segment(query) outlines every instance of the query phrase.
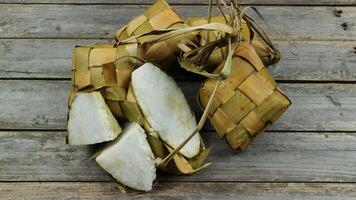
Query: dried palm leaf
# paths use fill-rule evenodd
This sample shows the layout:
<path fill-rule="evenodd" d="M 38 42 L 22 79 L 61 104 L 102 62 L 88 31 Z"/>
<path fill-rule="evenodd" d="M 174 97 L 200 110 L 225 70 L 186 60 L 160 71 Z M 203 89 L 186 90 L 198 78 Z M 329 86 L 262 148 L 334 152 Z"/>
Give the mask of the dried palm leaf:
<path fill-rule="evenodd" d="M 112 45 L 100 45 L 84 47 L 76 47 L 74 51 L 72 69 L 72 82 L 69 100 L 69 108 L 77 92 L 84 91 L 100 91 L 114 116 L 118 118 L 125 118 L 121 106 L 122 102 L 125 101 L 131 77 L 132 71 L 139 66 L 141 62 L 136 59 L 131 58 L 134 57 L 140 58 L 143 54 L 142 49 L 136 44 L 123 44 L 116 47 Z"/>
<path fill-rule="evenodd" d="M 172 38 L 196 31 L 203 30 L 207 30 L 218 31 L 228 33 L 229 38 L 228 43 L 229 46 L 228 61 L 225 63 L 222 71 L 217 74 L 211 74 L 203 71 L 201 74 L 203 74 L 209 77 L 220 79 L 221 78 L 225 78 L 229 73 L 231 66 L 230 60 L 232 56 L 231 49 L 231 35 L 240 34 L 234 30 L 234 28 L 221 23 L 211 23 L 195 27 L 191 27 L 180 29 L 164 30 L 160 32 L 164 34 L 162 34 L 149 39 L 142 43 L 143 45 L 152 44 L 166 40 Z M 168 148 L 170 153 L 166 158 L 162 161 L 160 166 L 167 164 L 172 158 L 176 162 L 176 157 L 178 152 L 182 150 L 185 146 L 201 129 L 204 123 L 207 116 L 207 112 L 212 102 L 213 98 L 211 98 L 208 104 L 206 111 L 204 111 L 203 115 L 198 125 L 190 133 L 186 135 L 187 137 L 181 141 L 180 145 L 177 145 L 176 149 L 172 149 Z M 142 126 L 149 127 L 148 121 L 144 120 L 143 113 L 137 112 L 141 109 L 137 109 L 138 106 L 133 106 L 137 103 L 135 97 L 133 97 L 131 106 L 130 111 L 135 110 L 136 115 L 132 115 L 132 120 L 140 121 Z M 196 65 L 191 65 L 189 59 L 186 59 L 188 65 L 182 64 L 185 61 L 181 62 L 181 66 L 190 71 L 200 74 L 199 70 L 194 69 Z M 184 49 L 186 47 L 178 44 L 185 44 L 181 39 L 177 45 L 180 49 Z M 147 33 L 134 38 L 135 39 L 144 37 L 149 35 L 151 33 Z M 205 50 L 204 48 L 203 51 L 199 52 L 197 57 L 204 54 Z M 218 84 L 217 83 L 213 95 L 217 89 Z M 133 91 L 131 96 L 135 96 L 134 95 Z M 130 38 L 128 41 L 132 40 L 133 38 Z M 130 93 L 130 89 L 128 95 L 128 97 Z"/>
<path fill-rule="evenodd" d="M 188 42 L 181 44 L 184 48 L 180 48 L 184 51 L 180 60 L 180 65 L 187 70 L 210 78 L 204 84 L 199 93 L 200 102 L 205 111 L 209 110 L 209 118 L 219 135 L 226 140 L 232 150 L 236 151 L 247 148 L 253 138 L 270 124 L 276 120 L 288 107 L 291 103 L 289 99 L 281 92 L 248 39 L 247 33 L 243 28 L 244 21 L 247 22 L 247 27 L 253 29 L 261 38 L 266 43 L 271 47 L 274 52 L 274 57 L 273 62 L 278 62 L 280 57 L 279 51 L 274 46 L 269 38 L 266 34 L 252 19 L 245 15 L 244 10 L 240 8 L 236 1 L 232 0 L 230 7 L 226 6 L 229 11 L 229 15 L 222 14 L 227 25 L 231 26 L 236 31 L 230 32 L 221 31 L 212 33 L 216 35 L 216 41 L 210 41 L 211 33 L 207 32 L 206 42 L 201 42 L 195 46 Z M 225 47 L 227 56 L 222 54 L 224 61 L 211 72 L 207 66 L 209 62 L 209 58 L 217 48 L 224 50 Z M 226 69 L 226 66 L 230 66 L 231 71 Z M 206 105 L 210 105 L 213 100 L 211 109 Z M 216 94 L 215 93 L 215 87 L 218 87 Z M 218 75 L 225 74 L 222 78 Z M 212 20 L 209 16 L 208 22 Z M 224 81 L 220 79 L 227 77 Z"/>
<path fill-rule="evenodd" d="M 87 91 L 100 91 L 113 114 L 117 117 L 138 123 L 146 128 L 146 130 L 152 130 L 136 101 L 132 86 L 129 87 L 131 80 L 131 74 L 133 70 L 139 66 L 138 61 L 135 57 L 139 58 L 142 52 L 137 43 L 131 44 L 120 44 L 117 48 L 107 45 L 103 45 L 92 47 L 76 47 L 73 62 L 73 75 L 71 93 L 69 101 L 69 106 L 78 92 Z M 201 165 L 209 150 L 204 148 L 203 144 L 198 136 L 199 141 L 195 141 L 195 151 L 188 151 L 188 158 L 180 154 L 175 157 L 175 160 L 168 165 L 160 167 L 168 172 L 190 174 L 208 165 Z M 150 133 L 149 140 L 154 152 L 162 156 L 161 159 L 168 154 L 174 141 L 169 140 L 170 144 L 163 142 L 157 134 Z M 90 76 L 90 79 L 82 84 L 81 79 L 82 74 L 90 74 L 96 72 L 95 76 Z M 95 64 L 89 65 L 89 60 L 95 60 Z M 154 80 L 147 77 L 149 81 Z M 188 134 L 184 132 L 179 134 Z M 104 54 L 107 56 L 99 56 Z M 102 80 L 97 82 L 97 79 Z M 84 71 L 86 73 L 80 73 Z M 189 157 L 195 157 L 190 159 Z"/>
<path fill-rule="evenodd" d="M 253 46 L 265 65 L 268 66 L 274 63 L 275 52 L 268 44 L 263 42 L 259 39 L 257 34 L 252 28 L 249 22 L 242 19 L 241 21 L 241 25 L 242 41 L 249 42 Z M 224 59 L 227 54 L 227 47 L 222 47 L 216 49 L 212 52 L 206 65 L 208 67 L 215 67 L 221 63 Z M 208 37 L 210 41 L 215 41 L 219 39 L 221 33 L 218 31 L 202 31 L 196 35 L 200 38 L 199 43 L 202 45 L 206 44 L 206 40 Z M 186 23 L 194 27 L 209 23 L 207 18 L 196 18 L 187 18 Z M 225 18 L 221 15 L 219 16 L 215 16 L 211 17 L 211 23 L 221 23 L 226 24 Z M 209 32 L 209 37 L 208 35 Z"/>
<path fill-rule="evenodd" d="M 116 140 L 109 143 L 105 148 L 98 152 L 95 159 L 98 164 L 121 184 L 128 186 L 137 190 L 150 191 L 152 188 L 153 182 L 156 178 L 155 158 L 147 141 L 145 131 L 136 123 L 127 123 L 124 128 L 122 133 Z"/>
<path fill-rule="evenodd" d="M 245 150 L 255 137 L 280 117 L 289 106 L 291 102 L 285 94 L 280 90 L 254 49 L 249 43 L 243 42 L 235 50 L 232 62 L 232 70 L 229 78 L 223 81 L 214 99 L 213 106 L 209 113 L 209 118 L 221 138 L 225 140 L 233 151 Z M 208 100 L 212 93 L 216 81 L 211 79 L 204 82 L 199 92 L 199 101 L 203 107 L 206 107 Z"/>
<path fill-rule="evenodd" d="M 165 0 L 157 0 L 155 3 L 140 15 L 135 18 L 125 26 L 119 30 L 116 34 L 116 39 L 119 44 L 130 38 L 135 38 L 130 42 L 135 42 L 141 45 L 149 40 L 160 34 L 154 31 L 159 31 L 173 29 L 180 29 L 188 27 L 184 22 L 184 21 L 169 5 Z M 151 62 L 161 64 L 159 65 L 165 67 L 169 66 L 170 62 L 175 59 L 176 55 L 180 51 L 177 45 L 181 39 L 193 39 L 196 35 L 192 33 L 186 33 L 188 34 L 181 35 L 162 41 L 154 43 L 147 45 L 143 45 L 145 50 L 143 58 Z"/>

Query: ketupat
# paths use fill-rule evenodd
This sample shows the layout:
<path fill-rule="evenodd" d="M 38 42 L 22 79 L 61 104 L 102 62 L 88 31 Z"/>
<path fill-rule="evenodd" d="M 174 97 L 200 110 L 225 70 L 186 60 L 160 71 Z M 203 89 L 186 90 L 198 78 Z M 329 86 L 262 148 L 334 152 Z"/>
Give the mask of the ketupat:
<path fill-rule="evenodd" d="M 136 17 L 125 26 L 119 30 L 116 34 L 116 40 L 118 44 L 120 44 L 125 41 L 131 38 L 131 42 L 137 43 L 141 45 L 145 42 L 159 35 L 158 33 L 154 33 L 154 31 L 158 31 L 172 29 L 182 29 L 188 27 L 188 25 L 184 23 L 184 21 L 170 6 L 165 0 L 158 0 L 140 15 Z M 181 51 L 177 45 L 181 39 L 185 39 L 192 40 L 196 35 L 192 33 L 188 33 L 186 34 L 180 35 L 170 38 L 166 40 L 142 46 L 144 49 L 144 53 L 143 58 L 149 62 L 158 63 L 165 68 L 169 67 L 172 61 L 176 59 L 176 54 Z"/>
<path fill-rule="evenodd" d="M 92 47 L 76 47 L 74 52 L 73 67 L 73 74 L 71 91 L 69 101 L 69 107 L 70 107 L 74 97 L 80 92 L 100 91 L 111 111 L 120 121 L 127 120 L 136 122 L 143 126 L 148 130 L 150 130 L 149 126 L 137 102 L 133 93 L 132 87 L 129 87 L 131 80 L 131 73 L 140 66 L 137 62 L 142 62 L 132 57 L 139 57 L 140 47 L 133 51 L 124 51 L 129 47 L 136 44 L 121 44 L 118 48 L 108 45 L 100 45 Z M 205 149 L 198 136 L 199 139 L 195 149 L 199 149 L 186 157 L 180 154 L 176 156 L 174 160 L 168 166 L 160 166 L 164 171 L 177 174 L 191 174 L 208 165 L 202 165 L 210 149 Z M 156 156 L 162 159 L 168 154 L 172 147 L 164 143 L 158 135 L 150 133 L 149 138 L 150 143 Z M 83 79 L 80 76 L 91 78 L 85 81 L 78 81 L 78 74 L 79 80 Z M 120 52 L 131 52 L 131 55 L 122 53 L 118 54 Z M 89 62 L 95 58 L 95 64 Z M 107 56 L 99 56 L 104 53 Z M 120 50 L 120 46 L 125 48 Z M 122 56 L 130 56 L 125 58 Z M 187 157 L 195 157 L 190 159 Z M 188 134 L 186 133 L 178 133 L 181 134 Z"/>
<path fill-rule="evenodd" d="M 75 47 L 73 55 L 72 70 L 72 79 L 69 100 L 69 108 L 78 91 L 100 91 L 114 116 L 121 119 L 125 117 L 124 116 L 121 106 L 122 102 L 125 101 L 126 96 L 130 81 L 132 71 L 142 63 L 129 57 L 142 57 L 142 49 L 136 44 L 123 44 L 116 47 L 112 45 L 81 46 Z"/>
<path fill-rule="evenodd" d="M 126 115 L 130 121 L 136 122 L 143 126 L 149 135 L 148 140 L 155 155 L 158 159 L 163 159 L 186 138 L 187 134 L 196 127 L 196 120 L 189 107 L 183 94 L 173 79 L 167 75 L 157 67 L 150 63 L 146 63 L 132 73 L 132 79 L 125 104 Z M 209 164 L 202 165 L 210 150 L 205 148 L 198 133 L 178 154 L 173 157 L 173 162 L 166 166 L 159 165 L 160 169 L 169 173 L 182 174 L 190 174 L 208 166 Z"/>
<path fill-rule="evenodd" d="M 277 63 L 280 56 L 278 50 L 272 45 L 265 42 L 260 38 L 258 36 L 257 32 L 252 28 L 251 23 L 242 19 L 241 22 L 241 27 L 242 41 L 250 43 L 254 48 L 257 53 L 260 57 L 263 62 L 267 67 L 272 64 Z M 207 62 L 207 67 L 215 67 L 225 60 L 223 56 L 227 54 L 227 48 L 225 47 L 215 49 L 209 57 L 208 64 Z M 201 18 L 197 17 L 195 18 L 187 18 L 185 22 L 191 26 L 197 26 L 209 23 L 207 18 Z M 199 38 L 202 45 L 206 44 L 206 40 L 208 35 L 208 31 L 202 31 L 197 34 Z M 227 23 L 222 15 L 217 16 L 213 16 L 210 20 L 212 24 L 213 22 L 226 24 Z M 209 37 L 210 41 L 214 41 L 218 39 L 220 33 L 216 31 L 209 31 Z"/>
<path fill-rule="evenodd" d="M 126 160 L 120 152 L 115 151 L 116 147 L 125 150 L 135 149 L 133 141 L 146 141 L 144 146 L 150 146 L 152 152 L 137 150 L 140 156 L 149 154 L 149 168 L 153 169 L 152 164 L 155 156 L 159 168 L 169 173 L 191 174 L 207 166 L 202 164 L 210 150 L 204 147 L 199 134 L 194 135 L 202 126 L 208 113 L 210 119 L 220 136 L 226 140 L 232 150 L 237 151 L 246 148 L 256 135 L 277 119 L 290 105 L 289 99 L 281 92 L 263 64 L 267 65 L 277 62 L 281 56 L 262 29 L 247 17 L 234 0 L 231 5 L 230 20 L 225 21 L 221 16 L 214 17 L 210 20 L 221 24 L 207 24 L 208 20 L 202 18 L 183 21 L 164 0 L 158 0 L 147 10 L 117 32 L 116 36 L 117 44 L 92 47 L 79 47 L 75 50 L 72 85 L 68 108 L 71 108 L 73 100 L 83 92 L 100 91 L 114 115 L 119 119 L 137 122 L 130 132 L 140 133 L 139 135 L 121 136 L 98 154 L 97 163 L 124 185 L 140 190 L 149 191 L 156 174 L 151 170 L 133 178 L 124 179 L 125 174 L 136 173 L 128 167 L 120 169 L 112 160 L 111 156 Z M 158 68 L 146 62 L 158 63 L 162 69 L 167 69 L 180 52 L 180 65 L 189 71 L 209 77 L 200 90 L 199 97 L 200 102 L 205 111 L 198 126 L 186 103 L 184 96 L 174 82 Z M 144 133 L 140 125 L 146 130 L 147 140 L 141 137 Z M 214 106 L 211 110 L 206 107 L 212 101 Z M 257 32 L 260 37 L 262 43 L 256 38 Z M 188 27 L 188 24 L 199 27 Z M 141 67 L 141 63 L 147 63 Z"/>
<path fill-rule="evenodd" d="M 176 148 L 188 135 L 197 125 L 195 118 L 190 109 L 184 95 L 173 78 L 166 74 L 157 67 L 149 63 L 146 63 L 138 69 L 133 72 L 132 77 L 132 88 L 138 104 L 151 128 L 155 131 L 164 142 L 173 148 Z M 199 154 L 200 144 L 199 134 L 197 134 L 181 149 L 180 153 L 189 158 L 191 158 Z"/>
<path fill-rule="evenodd" d="M 146 135 L 143 129 L 136 123 L 131 122 L 125 124 L 122 134 L 115 140 L 111 142 L 99 152 L 96 155 L 95 159 L 99 166 L 100 166 L 121 184 L 128 186 L 137 190 L 150 191 L 153 185 L 153 182 L 156 178 L 155 158 L 146 139 Z"/>
<path fill-rule="evenodd" d="M 287 96 L 283 94 L 262 62 L 252 46 L 248 43 L 244 42 L 237 47 L 234 52 L 234 56 L 232 60 L 232 70 L 229 78 L 223 81 L 215 97 L 213 106 L 209 113 L 209 117 L 210 121 L 213 125 L 221 138 L 225 140 L 233 151 L 245 150 L 255 137 L 271 124 L 279 118 L 291 103 Z M 199 92 L 199 101 L 204 108 L 211 95 L 213 87 L 216 81 L 208 79 L 204 82 Z"/>
<path fill-rule="evenodd" d="M 71 106 L 69 111 L 68 128 L 68 140 L 69 144 L 74 145 L 83 145 L 100 143 L 110 141 L 116 138 L 121 132 L 121 128 L 116 120 L 105 103 L 104 99 L 99 92 L 91 92 L 89 93 L 79 93 L 75 98 Z"/>
<path fill-rule="evenodd" d="M 90 62 L 85 62 L 86 60 L 90 60 L 95 57 L 97 52 L 107 52 L 106 55 L 110 53 L 115 54 L 115 48 L 106 45 L 104 46 L 97 46 L 96 48 L 88 47 L 79 47 L 87 52 L 84 57 L 84 61 L 78 59 L 78 56 L 75 56 L 77 59 L 74 60 L 74 69 L 76 69 L 77 64 L 88 63 L 83 65 L 85 65 L 88 73 L 90 74 L 90 70 L 94 67 L 101 69 L 97 65 L 102 64 L 102 70 L 95 70 L 95 72 L 101 71 L 96 76 L 92 76 L 93 79 L 100 79 L 102 84 L 92 84 L 90 80 L 87 85 L 79 85 L 73 84 L 71 93 L 74 97 L 70 101 L 70 108 L 75 106 L 76 99 L 80 96 L 82 92 L 88 92 L 97 90 L 104 94 L 109 101 L 119 102 L 120 107 L 122 104 L 122 117 L 128 118 L 135 122 L 137 118 L 132 119 L 131 116 L 136 117 L 138 112 L 143 120 L 144 118 L 140 109 L 137 103 L 131 101 L 134 97 L 132 94 L 132 87 L 128 88 L 131 78 L 131 73 L 133 70 L 128 73 L 122 73 L 122 67 L 116 68 L 114 62 L 105 64 L 104 63 L 114 59 L 115 56 L 106 56 L 104 60 L 102 56 L 96 59 L 96 64 L 92 66 L 89 65 Z M 207 166 L 202 164 L 210 149 L 205 149 L 198 135 L 192 151 L 188 151 L 189 156 L 194 158 L 186 158 L 180 154 L 175 156 L 173 161 L 166 166 L 160 166 L 161 169 L 169 173 L 182 174 L 191 174 Z M 164 143 L 157 134 L 151 133 L 148 136 L 150 144 L 157 157 L 163 159 L 172 149 L 169 145 Z M 106 94 L 107 90 L 118 85 L 118 79 L 124 79 L 126 80 L 123 88 L 129 90 L 123 92 L 123 97 L 118 99 L 109 96 L 116 95 L 114 94 Z M 196 125 L 195 120 L 189 109 L 188 113 L 193 117 L 189 120 L 193 120 L 191 125 Z M 75 81 L 76 74 L 74 70 L 73 75 Z M 81 88 L 80 92 L 76 91 L 77 88 Z M 117 112 L 116 107 L 112 111 Z M 98 92 L 90 92 L 92 93 L 101 94 Z M 82 106 L 82 111 L 85 112 L 85 110 Z M 116 64 L 120 63 L 121 61 L 117 61 Z M 131 187 L 129 184 L 122 183 Z M 95 135 L 98 133 L 90 133 Z M 184 140 L 184 136 L 180 138 Z M 92 80 L 95 83 L 99 82 Z M 89 48 L 92 51 L 88 51 Z M 124 66 L 121 63 L 120 66 Z M 136 112 L 132 112 L 135 110 L 136 108 Z M 183 132 L 177 134 L 183 134 Z"/>
<path fill-rule="evenodd" d="M 147 45 L 143 45 L 143 43 L 157 36 L 157 33 L 151 35 L 152 31 L 171 29 L 179 29 L 188 27 L 166 1 L 162 0 L 158 0 L 142 14 L 134 19 L 116 33 L 116 45 L 98 45 L 90 47 L 79 47 L 75 48 L 73 59 L 73 81 L 70 96 L 69 105 L 75 95 L 75 91 L 86 90 L 97 90 L 102 88 L 102 93 L 110 109 L 116 117 L 125 118 L 124 109 L 125 105 L 122 105 L 125 99 L 131 72 L 141 64 L 138 60 L 144 60 L 156 63 L 163 68 L 167 69 L 171 62 L 176 59 L 176 54 L 180 51 L 177 44 L 181 39 L 191 39 L 195 37 L 195 34 L 189 33 L 173 37 L 169 39 Z M 117 70 L 116 77 L 112 76 L 113 70 Z M 126 43 L 124 41 L 134 37 L 138 37 Z M 149 34 L 144 36 L 141 34 Z"/>
<path fill-rule="evenodd" d="M 212 17 L 208 20 L 203 18 L 197 19 L 188 19 L 189 23 L 194 26 L 208 23 L 208 21 L 224 23 L 232 27 L 235 31 L 231 32 L 201 31 L 198 35 L 201 37 L 199 43 L 193 44 L 185 41 L 182 49 L 183 53 L 180 59 L 180 65 L 188 71 L 210 78 L 204 82 L 199 94 L 199 100 L 203 109 L 207 110 L 208 101 L 213 97 L 213 105 L 209 112 L 209 118 L 219 135 L 229 144 L 230 148 L 234 151 L 242 150 L 246 149 L 256 135 L 261 132 L 272 123 L 288 108 L 291 103 L 289 99 L 280 91 L 264 64 L 268 65 L 278 62 L 280 58 L 280 54 L 271 41 L 266 33 L 260 28 L 256 22 L 245 14 L 246 9 L 241 9 L 235 0 L 233 0 L 229 7 L 224 4 L 225 8 L 229 10 L 229 15 L 224 14 L 221 8 L 222 16 Z M 256 33 L 264 43 L 259 42 L 255 37 Z M 219 87 L 215 96 L 213 94 L 213 88 Z M 259 16 L 263 19 L 259 12 L 253 8 Z M 264 50 L 259 49 L 259 55 L 256 51 L 256 47 Z M 266 52 L 271 57 L 266 57 Z"/>

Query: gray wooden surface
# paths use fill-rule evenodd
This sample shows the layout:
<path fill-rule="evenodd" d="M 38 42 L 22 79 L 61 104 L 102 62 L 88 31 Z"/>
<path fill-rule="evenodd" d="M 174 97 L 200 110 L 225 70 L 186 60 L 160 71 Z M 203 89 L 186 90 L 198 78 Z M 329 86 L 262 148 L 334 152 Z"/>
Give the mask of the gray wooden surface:
<path fill-rule="evenodd" d="M 0 199 L 211 199 L 252 199 L 265 200 L 286 199 L 299 200 L 310 199 L 315 200 L 356 199 L 356 0 L 268 0 L 242 0 L 242 4 L 255 5 L 272 24 L 295 41 L 300 50 L 300 56 L 290 54 L 291 46 L 269 30 L 284 56 L 281 63 L 270 68 L 281 87 L 293 101 L 293 105 L 269 131 L 257 138 L 248 150 L 236 155 L 230 153 L 208 123 L 202 133 L 207 144 L 214 147 L 208 159 L 214 165 L 193 176 L 175 176 L 160 174 L 154 190 L 148 194 L 130 190 L 122 195 L 108 176 L 92 161 L 88 159 L 97 147 L 74 147 L 65 145 L 67 101 L 70 73 L 71 52 L 74 45 L 87 45 L 112 42 L 114 31 L 146 8 L 152 1 L 134 0 L 0 0 Z M 183 16 L 198 16 L 206 13 L 206 0 L 169 0 Z M 199 86 L 198 81 L 193 77 L 178 73 L 176 77 L 198 117 L 201 113 L 195 102 L 195 94 Z M 335 15 L 336 11 L 342 14 Z"/>
<path fill-rule="evenodd" d="M 54 38 L 60 39 L 67 38 L 82 38 L 86 39 L 93 38 L 111 38 L 118 28 L 125 24 L 134 16 L 141 13 L 148 5 L 60 5 L 41 4 L 37 5 L 21 4 L 6 4 L 0 8 L 0 38 Z M 290 38 L 296 40 L 324 40 L 353 40 L 356 35 L 356 7 L 352 6 L 345 7 L 323 6 L 256 6 L 267 20 L 272 24 L 278 25 L 278 29 L 287 33 Z M 207 6 L 197 5 L 176 5 L 175 8 L 184 17 L 207 16 Z M 334 10 L 341 10 L 343 13 L 335 17 Z M 274 38 L 279 38 L 274 32 L 270 31 L 270 35 Z M 253 13 L 249 12 L 251 16 L 255 16 Z"/>
<path fill-rule="evenodd" d="M 307 200 L 353 200 L 356 194 L 356 188 L 354 184 L 340 183 L 339 184 L 333 183 L 328 184 L 314 183 L 238 183 L 216 182 L 212 183 L 172 182 L 157 183 L 153 192 L 144 194 L 139 192 L 131 191 L 128 194 L 119 196 L 118 191 L 114 184 L 106 182 L 49 182 L 45 183 L 41 182 L 35 182 L 33 183 L 14 183 L 0 184 L 0 188 L 3 188 L 2 192 L 3 198 L 14 198 L 21 199 L 31 197 L 35 199 L 120 199 L 158 200 L 177 199 L 189 199 L 193 200 L 198 199 L 241 200 Z M 22 192 L 18 192 L 20 187 Z"/>

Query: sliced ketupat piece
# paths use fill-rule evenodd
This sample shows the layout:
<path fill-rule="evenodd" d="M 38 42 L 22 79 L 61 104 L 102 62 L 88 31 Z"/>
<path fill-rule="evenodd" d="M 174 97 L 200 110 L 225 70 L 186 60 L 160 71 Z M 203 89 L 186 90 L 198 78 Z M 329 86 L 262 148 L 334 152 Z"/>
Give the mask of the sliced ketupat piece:
<path fill-rule="evenodd" d="M 101 92 L 92 92 L 88 93 L 78 93 L 74 99 L 69 109 L 68 132 L 68 143 L 72 145 L 83 145 L 100 143 L 113 140 L 120 134 L 121 128 L 106 104 L 104 99 L 100 93 Z"/>
<path fill-rule="evenodd" d="M 150 191 L 152 188 L 153 182 L 156 178 L 155 158 L 147 141 L 145 132 L 137 123 L 131 122 L 126 124 L 122 133 L 117 139 L 108 144 L 97 156 L 95 160 L 100 166 L 120 183 L 137 190 Z"/>
<path fill-rule="evenodd" d="M 196 120 L 189 106 L 183 93 L 173 79 L 157 67 L 150 63 L 146 63 L 134 71 L 132 75 L 132 86 L 137 101 L 146 119 L 154 131 L 156 131 L 161 139 L 166 143 L 173 148 L 177 148 L 197 126 Z M 200 150 L 200 137 L 197 133 L 179 152 L 189 159 L 199 154 Z"/>

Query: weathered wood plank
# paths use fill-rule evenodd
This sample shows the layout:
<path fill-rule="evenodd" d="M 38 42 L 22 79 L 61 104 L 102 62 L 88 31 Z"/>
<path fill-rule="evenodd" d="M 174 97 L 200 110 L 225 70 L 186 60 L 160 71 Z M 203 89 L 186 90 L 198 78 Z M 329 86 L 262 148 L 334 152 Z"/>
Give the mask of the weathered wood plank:
<path fill-rule="evenodd" d="M 75 5 L 42 5 L 4 4 L 0 6 L 0 38 L 102 38 L 112 38 L 115 31 L 145 9 L 148 6 L 134 5 L 87 5 L 83 6 Z M 269 22 L 279 29 L 286 31 L 291 38 L 301 40 L 354 40 L 356 33 L 355 23 L 356 17 L 356 7 L 324 7 L 282 6 L 264 6 L 259 8 L 261 12 Z M 182 16 L 206 16 L 207 8 L 203 6 L 185 5 L 187 6 L 174 6 Z M 333 14 L 335 9 L 343 10 L 339 18 Z M 271 35 L 276 36 L 273 32 Z"/>
<path fill-rule="evenodd" d="M 121 4 L 151 4 L 155 1 L 151 0 L 133 0 L 127 1 L 129 0 L 94 0 L 96 1 L 90 0 L 0 0 L 0 3 L 13 4 L 17 3 L 22 4 L 54 4 Z M 353 0 L 296 0 L 272 0 L 268 1 L 264 0 L 239 0 L 240 5 L 356 5 L 356 2 Z M 188 4 L 199 4 L 197 5 L 203 4 L 207 5 L 209 0 L 167 0 L 167 2 L 173 5 Z"/>
<path fill-rule="evenodd" d="M 286 42 L 278 41 L 276 42 L 280 49 L 283 57 L 280 64 L 269 68 L 277 80 L 286 80 L 290 81 L 297 80 L 317 80 L 328 81 L 332 80 L 343 81 L 356 81 L 356 56 L 355 52 L 356 42 L 344 42 L 300 41 L 296 43 L 300 50 L 300 55 L 294 56 L 290 51 L 291 46 Z M 72 50 L 75 45 L 91 45 L 99 43 L 110 43 L 113 41 L 107 40 L 77 40 L 67 39 L 61 40 L 41 39 L 19 40 L 0 40 L 0 78 L 70 78 L 70 71 Z M 176 78 L 185 79 L 191 79 L 194 77 L 181 77 Z"/>
<path fill-rule="evenodd" d="M 50 129 L 56 129 L 65 128 L 66 114 L 67 95 L 69 87 L 69 82 L 55 81 L 0 81 L 1 92 L 0 99 L 0 108 L 1 112 L 0 116 L 0 127 L 6 129 L 8 128 L 13 129 L 20 129 L 24 128 L 35 129 L 39 128 Z"/>
<path fill-rule="evenodd" d="M 281 84 L 281 88 L 287 93 L 294 103 L 291 108 L 287 111 L 277 123 L 273 125 L 272 130 L 279 131 L 283 130 L 292 131 L 356 131 L 356 85 L 350 84 Z M 0 120 L 0 129 L 62 129 L 66 129 L 67 97 L 69 85 L 68 81 L 16 80 L 1 80 L 0 83 Z M 201 112 L 196 103 L 196 92 L 200 84 L 198 83 L 182 82 L 180 84 L 187 97 L 187 98 L 198 117 Z"/>
<path fill-rule="evenodd" d="M 51 39 L 29 40 L 25 39 L 17 40 L 0 40 L 0 77 L 3 78 L 70 78 L 71 61 L 73 47 L 77 45 L 89 45 L 98 44 L 111 43 L 114 41 L 106 40 L 55 40 Z"/>
<path fill-rule="evenodd" d="M 159 181 L 260 181 L 323 182 L 356 182 L 356 133 L 330 133 L 272 132 L 267 133 L 257 138 L 247 151 L 236 155 L 229 152 L 226 146 L 217 136 L 214 132 L 204 132 L 203 136 L 207 146 L 214 146 L 208 160 L 214 163 L 208 168 L 192 176 L 174 176 L 159 174 Z M 94 161 L 89 159 L 97 147 L 93 146 L 69 146 L 64 143 L 67 132 L 0 132 L 0 181 L 111 181 L 110 177 L 101 170 Z"/>
<path fill-rule="evenodd" d="M 336 200 L 351 200 L 356 194 L 356 185 L 345 183 L 249 183 L 229 183 L 225 182 L 211 183 L 180 183 L 174 182 L 158 183 L 153 191 L 149 193 L 145 193 L 134 191 L 130 191 L 126 194 L 121 194 L 114 183 L 96 182 L 92 183 L 74 182 L 57 182 L 45 183 L 36 182 L 32 183 L 0 183 L 0 197 L 5 200 L 10 199 L 46 199 L 50 200 L 55 199 L 127 199 L 157 200 L 174 199 L 210 199 L 233 200 L 237 199 L 242 200 L 248 200 L 252 199 L 261 200 L 280 200 L 284 199 L 295 200 Z"/>

